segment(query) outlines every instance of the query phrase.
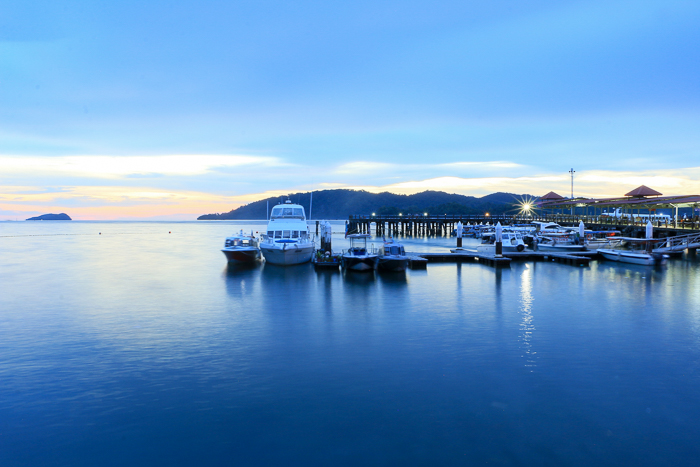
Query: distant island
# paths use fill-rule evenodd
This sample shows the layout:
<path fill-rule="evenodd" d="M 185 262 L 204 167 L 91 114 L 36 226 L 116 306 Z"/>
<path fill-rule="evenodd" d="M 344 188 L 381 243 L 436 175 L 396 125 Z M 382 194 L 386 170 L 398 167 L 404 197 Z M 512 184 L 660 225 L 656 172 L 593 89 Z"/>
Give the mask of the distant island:
<path fill-rule="evenodd" d="M 311 192 L 293 194 L 283 197 L 275 197 L 256 201 L 225 213 L 208 214 L 200 216 L 197 220 L 267 220 L 267 210 L 287 199 L 304 207 L 309 218 L 318 219 L 348 219 L 350 215 L 368 215 L 375 212 L 377 215 L 416 214 L 420 213 L 458 215 L 482 214 L 486 212 L 493 214 L 516 214 L 519 200 L 530 195 L 519 195 L 499 192 L 478 198 L 474 197 L 437 191 L 427 191 L 411 195 L 402 195 L 385 192 L 381 193 L 370 193 L 366 191 L 338 189 L 330 190 L 314 191 L 312 205 L 310 210 Z"/>
<path fill-rule="evenodd" d="M 73 220 L 67 214 L 63 213 L 59 214 L 46 214 L 35 217 L 32 217 L 25 220 L 29 221 L 33 221 L 54 220 Z"/>

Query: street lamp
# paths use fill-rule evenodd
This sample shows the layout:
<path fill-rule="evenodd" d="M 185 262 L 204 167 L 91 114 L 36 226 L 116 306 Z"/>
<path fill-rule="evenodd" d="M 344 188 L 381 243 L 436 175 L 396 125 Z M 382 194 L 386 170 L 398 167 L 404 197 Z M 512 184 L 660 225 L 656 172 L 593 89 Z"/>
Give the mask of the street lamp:
<path fill-rule="evenodd" d="M 573 194 L 573 186 L 574 174 L 575 172 L 573 168 L 571 168 L 569 172 L 571 175 L 571 197 L 572 201 L 574 197 Z M 572 204 L 571 209 L 571 213 L 572 217 L 574 214 L 574 210 L 575 206 L 576 205 Z"/>

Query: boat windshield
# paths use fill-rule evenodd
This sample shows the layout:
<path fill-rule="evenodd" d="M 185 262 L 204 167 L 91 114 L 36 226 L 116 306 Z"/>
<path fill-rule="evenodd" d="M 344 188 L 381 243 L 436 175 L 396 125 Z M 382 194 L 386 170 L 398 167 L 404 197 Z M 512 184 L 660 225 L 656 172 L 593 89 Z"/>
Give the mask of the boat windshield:
<path fill-rule="evenodd" d="M 393 245 L 389 247 L 388 246 L 386 253 L 388 255 L 404 255 L 403 247 L 397 245 Z"/>
<path fill-rule="evenodd" d="M 304 208 L 298 207 L 279 206 L 272 209 L 271 219 L 293 218 L 305 220 Z"/>

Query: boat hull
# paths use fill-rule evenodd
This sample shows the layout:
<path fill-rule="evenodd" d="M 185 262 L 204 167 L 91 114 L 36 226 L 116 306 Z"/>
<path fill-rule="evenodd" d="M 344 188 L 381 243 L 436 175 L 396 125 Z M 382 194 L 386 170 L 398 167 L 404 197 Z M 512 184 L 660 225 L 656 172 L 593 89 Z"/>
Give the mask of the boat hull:
<path fill-rule="evenodd" d="M 379 257 L 378 264 L 378 269 L 386 271 L 400 272 L 406 270 L 409 262 L 409 258 L 405 256 L 385 256 Z"/>
<path fill-rule="evenodd" d="M 260 249 L 264 257 L 266 262 L 275 265 L 293 265 L 306 263 L 311 261 L 315 249 L 313 244 L 302 246 L 284 244 L 284 246 L 280 247 L 276 245 L 261 245 Z"/>
<path fill-rule="evenodd" d="M 224 254 L 229 262 L 238 263 L 251 263 L 256 261 L 261 258 L 261 254 L 259 249 L 255 248 L 226 248 L 221 250 Z"/>
<path fill-rule="evenodd" d="M 351 256 L 343 256 L 342 261 L 342 265 L 343 269 L 355 271 L 372 271 L 377 268 L 378 260 L 378 256 L 369 255 L 367 256 Z"/>
<path fill-rule="evenodd" d="M 559 252 L 576 251 L 586 251 L 586 247 L 583 245 L 568 245 L 564 244 L 558 245 L 546 245 L 538 244 L 537 249 L 539 251 L 555 251 Z"/>
<path fill-rule="evenodd" d="M 502 252 L 510 253 L 517 252 L 521 252 L 525 250 L 525 244 L 513 245 L 503 243 L 502 248 Z M 477 246 L 477 251 L 481 253 L 491 254 L 495 254 L 495 250 L 496 246 L 495 244 L 486 244 Z"/>
<path fill-rule="evenodd" d="M 602 255 L 605 259 L 615 261 L 643 265 L 654 265 L 663 262 L 664 258 L 663 256 L 656 257 L 653 255 L 645 253 L 641 253 L 627 252 L 622 250 L 598 249 L 597 252 Z"/>

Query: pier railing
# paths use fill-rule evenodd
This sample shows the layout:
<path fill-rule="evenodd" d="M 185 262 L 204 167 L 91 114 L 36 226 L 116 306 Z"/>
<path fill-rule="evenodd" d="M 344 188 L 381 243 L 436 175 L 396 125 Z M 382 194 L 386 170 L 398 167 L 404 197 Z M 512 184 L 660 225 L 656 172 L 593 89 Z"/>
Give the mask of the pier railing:
<path fill-rule="evenodd" d="M 597 215 L 548 214 L 512 215 L 503 214 L 495 215 L 439 215 L 407 214 L 405 215 L 350 215 L 348 222 L 349 232 L 370 232 L 371 224 L 375 224 L 375 230 L 378 235 L 385 233 L 393 233 L 447 235 L 451 234 L 457 223 L 484 224 L 489 223 L 494 224 L 499 222 L 503 225 L 524 224 L 535 221 L 544 222 L 555 222 L 562 225 L 577 225 L 581 220 L 588 228 L 597 227 L 621 230 L 630 227 L 644 228 L 650 219 L 639 216 L 624 216 L 620 217 Z M 652 219 L 652 223 L 655 229 L 692 232 L 696 231 L 700 232 L 700 220 L 697 216 L 691 219 L 678 219 L 660 218 Z"/>

